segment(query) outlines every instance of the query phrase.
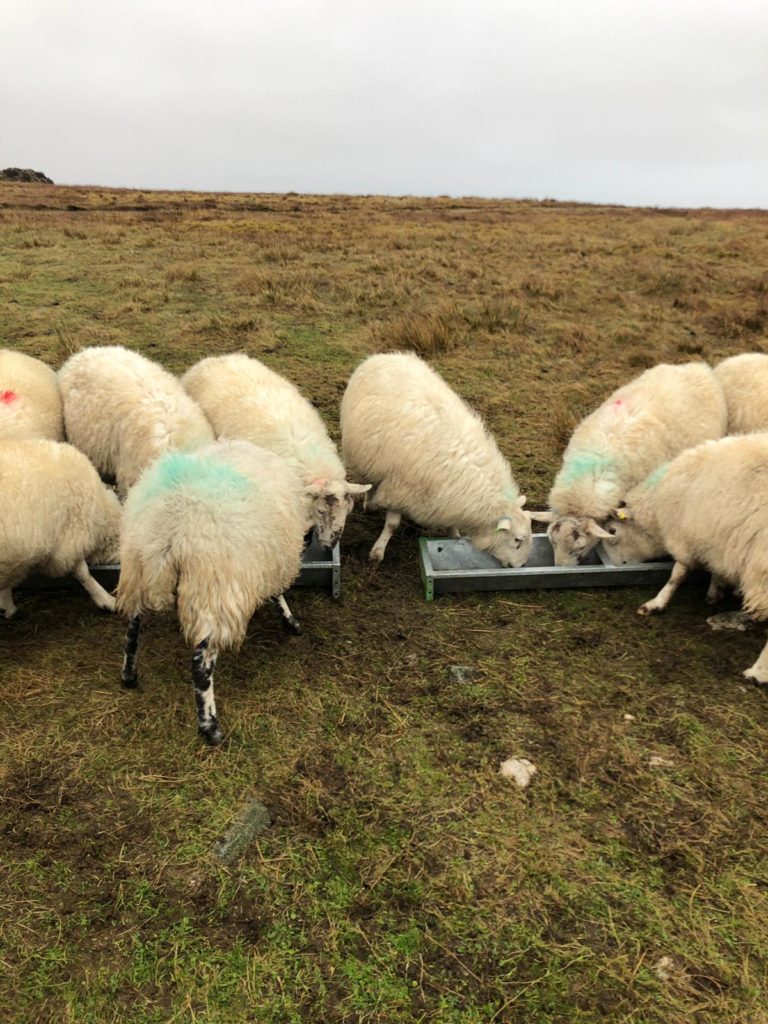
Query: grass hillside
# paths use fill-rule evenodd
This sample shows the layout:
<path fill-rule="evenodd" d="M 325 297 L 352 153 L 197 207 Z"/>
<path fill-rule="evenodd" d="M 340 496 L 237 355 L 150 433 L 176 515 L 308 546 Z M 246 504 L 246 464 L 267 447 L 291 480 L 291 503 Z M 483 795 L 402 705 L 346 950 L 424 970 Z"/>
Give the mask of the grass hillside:
<path fill-rule="evenodd" d="M 366 561 L 381 518 L 356 510 L 345 533 L 342 601 L 308 590 L 291 596 L 306 636 L 286 638 L 273 608 L 257 613 L 242 651 L 220 657 L 216 700 L 228 742 L 211 752 L 196 739 L 189 657 L 172 619 L 156 618 L 145 630 L 138 692 L 120 691 L 123 622 L 98 614 L 83 592 L 19 593 L 19 616 L 0 625 L 0 1020 L 84 1024 L 293 1024 L 588 1024 L 768 1024 L 768 696 L 740 678 L 764 641 L 763 632 L 715 634 L 706 626 L 702 584 L 686 586 L 662 618 L 641 621 L 634 610 L 650 593 L 640 589 L 446 596 L 427 606 L 420 587 L 415 527 L 398 531 L 380 568 Z M 532 506 L 543 504 L 572 425 L 613 387 L 658 361 L 711 360 L 768 345 L 768 212 L 635 209 L 510 201 L 286 195 L 214 195 L 0 184 L 0 343 L 59 364 L 82 345 L 124 344 L 180 372 L 203 355 L 242 349 L 289 376 L 319 408 L 336 437 L 339 397 L 355 364 L 375 350 L 410 347 L 426 357 L 486 417 Z M 273 824 L 226 866 L 211 851 L 254 798 L 268 807 Z M 510 756 L 530 757 L 540 771 L 525 793 L 497 774 L 500 762 Z M 449 674 L 455 664 L 475 670 L 461 683 Z"/>

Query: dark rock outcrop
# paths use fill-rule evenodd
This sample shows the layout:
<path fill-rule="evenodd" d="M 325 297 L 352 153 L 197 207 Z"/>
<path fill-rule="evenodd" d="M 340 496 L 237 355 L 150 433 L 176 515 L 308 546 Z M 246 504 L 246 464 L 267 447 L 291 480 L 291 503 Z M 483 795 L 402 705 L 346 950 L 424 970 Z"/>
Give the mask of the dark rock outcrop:
<path fill-rule="evenodd" d="M 0 181 L 28 182 L 53 184 L 53 181 L 41 172 L 30 169 L 26 169 L 12 167 L 0 170 Z"/>

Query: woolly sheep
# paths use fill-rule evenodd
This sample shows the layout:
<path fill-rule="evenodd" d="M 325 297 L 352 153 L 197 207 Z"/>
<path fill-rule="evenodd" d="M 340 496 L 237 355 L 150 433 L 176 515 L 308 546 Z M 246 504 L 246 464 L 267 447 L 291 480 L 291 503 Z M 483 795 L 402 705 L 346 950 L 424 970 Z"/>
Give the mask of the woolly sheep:
<path fill-rule="evenodd" d="M 635 522 L 650 534 L 657 533 L 675 562 L 670 579 L 657 595 L 637 610 L 644 615 L 664 610 L 675 591 L 694 566 L 705 566 L 715 577 L 741 591 L 745 613 L 754 620 L 768 619 L 768 434 L 756 433 L 707 442 L 684 452 L 671 462 L 654 487 L 647 490 L 644 501 L 634 504 L 629 502 L 622 511 L 627 522 Z M 768 683 L 768 643 L 753 666 L 743 673 L 752 681 Z"/>
<path fill-rule="evenodd" d="M 661 364 L 646 371 L 624 386 L 614 391 L 604 403 L 577 426 L 563 456 L 563 463 L 549 495 L 550 512 L 534 514 L 534 518 L 549 523 L 548 533 L 557 565 L 576 565 L 588 555 L 598 542 L 610 537 L 603 525 L 613 510 L 632 488 L 646 478 L 655 469 L 687 448 L 706 440 L 722 437 L 726 427 L 725 398 L 711 368 L 702 362 L 678 365 Z"/>
<path fill-rule="evenodd" d="M 43 362 L 25 354 L 7 349 L 0 349 L 0 441 L 42 438 L 58 442 L 64 438 L 61 397 L 57 377 L 54 371 Z"/>
<path fill-rule="evenodd" d="M 349 471 L 375 485 L 367 507 L 387 510 L 384 529 L 370 552 L 370 559 L 382 561 L 389 540 L 405 514 L 426 528 L 449 527 L 454 535 L 465 533 L 477 549 L 489 551 L 506 566 L 520 566 L 527 560 L 532 542 L 530 514 L 524 511 L 525 497 L 521 496 L 510 469 L 480 417 L 447 385 L 443 379 L 414 353 L 372 355 L 354 371 L 341 402 L 342 452 Z"/>
<path fill-rule="evenodd" d="M 732 434 L 768 430 L 768 355 L 760 353 L 747 353 L 728 358 L 717 365 L 714 372 L 724 392 L 728 415 L 727 433 Z"/>
<path fill-rule="evenodd" d="M 81 452 L 67 444 L 44 439 L 5 442 L 0 443 L 0 478 L 6 498 L 0 505 L 0 609 L 8 619 L 16 612 L 11 589 L 22 582 L 33 570 L 54 577 L 71 574 L 80 582 L 99 608 L 114 611 L 115 601 L 90 574 L 86 560 L 113 561 L 116 553 L 121 506 L 115 493 L 103 484 L 93 466 Z"/>
<path fill-rule="evenodd" d="M 333 547 L 342 534 L 347 516 L 353 505 L 353 496 L 366 492 L 369 487 L 347 482 L 345 469 L 318 413 L 293 384 L 257 360 L 242 353 L 202 359 L 183 376 L 182 382 L 187 392 L 200 406 L 214 429 L 217 438 L 247 440 L 285 458 L 296 470 L 304 483 L 309 504 L 307 527 L 314 526 L 319 542 L 327 547 Z"/>
<path fill-rule="evenodd" d="M 299 572 L 304 538 L 304 495 L 298 476 L 284 460 L 245 441 L 219 441 L 190 453 L 168 453 L 147 469 L 125 502 L 120 548 L 121 572 L 117 593 L 118 609 L 130 618 L 121 680 L 126 687 L 137 686 L 136 657 L 141 620 L 145 612 L 176 609 L 183 636 L 194 649 L 192 674 L 196 700 L 199 733 L 210 744 L 217 744 L 224 738 L 217 719 L 213 688 L 213 673 L 218 651 L 241 646 L 250 617 L 268 598 L 276 598 L 289 624 L 296 625 L 282 596 Z"/>
<path fill-rule="evenodd" d="M 170 450 L 191 450 L 213 441 L 213 432 L 200 409 L 185 392 L 177 378 L 152 361 L 120 346 L 87 348 L 72 356 L 59 371 L 59 381 L 63 397 L 65 426 L 68 440 L 87 455 L 103 475 L 115 478 L 120 496 L 125 496 L 144 470 L 154 459 Z"/>

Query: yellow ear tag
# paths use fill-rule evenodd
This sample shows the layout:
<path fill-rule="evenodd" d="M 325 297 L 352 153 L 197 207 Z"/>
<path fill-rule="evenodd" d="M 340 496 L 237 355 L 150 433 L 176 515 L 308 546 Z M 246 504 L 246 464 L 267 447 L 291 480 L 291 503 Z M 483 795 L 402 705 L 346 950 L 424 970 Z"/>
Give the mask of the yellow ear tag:
<path fill-rule="evenodd" d="M 627 519 L 627 515 L 626 511 L 622 510 L 617 510 L 616 515 L 617 518 L 622 521 Z"/>

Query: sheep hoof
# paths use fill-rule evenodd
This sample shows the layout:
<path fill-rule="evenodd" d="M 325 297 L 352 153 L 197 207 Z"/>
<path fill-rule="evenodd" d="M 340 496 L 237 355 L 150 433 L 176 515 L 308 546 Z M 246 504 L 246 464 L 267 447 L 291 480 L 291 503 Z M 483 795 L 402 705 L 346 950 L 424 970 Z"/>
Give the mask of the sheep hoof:
<path fill-rule="evenodd" d="M 762 688 L 768 686 L 768 680 L 762 679 L 755 675 L 752 669 L 748 669 L 743 672 L 743 675 L 746 681 L 758 687 Z"/>
<path fill-rule="evenodd" d="M 138 688 L 139 682 L 138 675 L 136 672 L 130 673 L 124 673 L 121 674 L 121 685 L 127 689 L 134 689 Z"/>
<path fill-rule="evenodd" d="M 649 604 L 642 604 L 637 610 L 637 614 L 641 616 L 645 617 L 651 614 L 655 609 L 651 608 Z"/>
<path fill-rule="evenodd" d="M 369 560 L 376 563 L 382 563 L 384 555 L 384 550 L 374 546 L 371 550 L 369 556 Z"/>
<path fill-rule="evenodd" d="M 214 721 L 206 728 L 199 727 L 199 732 L 201 736 L 208 745 L 213 747 L 221 744 L 224 738 L 223 732 L 218 723 Z"/>
<path fill-rule="evenodd" d="M 289 618 L 284 618 L 284 623 L 286 631 L 296 636 L 299 636 L 303 634 L 303 629 L 300 622 L 293 616 Z"/>

